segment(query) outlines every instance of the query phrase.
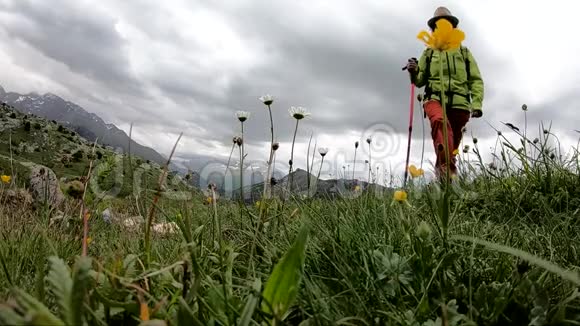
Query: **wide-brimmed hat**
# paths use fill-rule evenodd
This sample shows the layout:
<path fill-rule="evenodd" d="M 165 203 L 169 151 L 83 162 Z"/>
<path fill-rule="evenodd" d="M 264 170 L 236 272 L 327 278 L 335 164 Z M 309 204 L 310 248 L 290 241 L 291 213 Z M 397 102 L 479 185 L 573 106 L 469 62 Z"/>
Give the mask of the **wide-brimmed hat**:
<path fill-rule="evenodd" d="M 428 21 L 428 25 L 431 29 L 435 29 L 436 25 L 436 21 L 440 19 L 445 19 L 449 21 L 455 29 L 459 23 L 459 19 L 451 14 L 451 12 L 445 7 L 438 7 L 435 11 L 433 17 Z"/>

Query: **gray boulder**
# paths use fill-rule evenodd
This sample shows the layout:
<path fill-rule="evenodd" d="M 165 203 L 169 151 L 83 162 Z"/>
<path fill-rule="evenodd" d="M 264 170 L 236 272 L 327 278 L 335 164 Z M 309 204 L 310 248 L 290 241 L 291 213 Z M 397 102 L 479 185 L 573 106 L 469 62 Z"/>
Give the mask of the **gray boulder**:
<path fill-rule="evenodd" d="M 30 177 L 30 191 L 35 202 L 43 204 L 47 200 L 48 204 L 54 207 L 59 207 L 64 200 L 64 196 L 60 187 L 59 181 L 52 170 L 42 165 L 36 165 L 31 168 Z"/>

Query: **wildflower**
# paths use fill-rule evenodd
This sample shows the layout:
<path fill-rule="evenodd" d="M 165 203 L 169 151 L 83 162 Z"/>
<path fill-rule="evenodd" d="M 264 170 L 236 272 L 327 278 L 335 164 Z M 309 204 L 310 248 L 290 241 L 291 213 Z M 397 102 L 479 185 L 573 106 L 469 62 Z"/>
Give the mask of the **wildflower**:
<path fill-rule="evenodd" d="M 432 233 L 432 231 L 428 223 L 424 221 L 422 221 L 417 228 L 417 236 L 423 240 L 428 240 L 430 237 Z"/>
<path fill-rule="evenodd" d="M 420 168 L 418 168 L 414 165 L 410 165 L 408 169 L 412 177 L 415 178 L 424 175 L 424 170 Z"/>
<path fill-rule="evenodd" d="M 523 104 L 522 106 L 522 110 L 524 111 L 528 111 L 526 110 L 528 109 L 526 104 Z"/>
<path fill-rule="evenodd" d="M 366 142 L 369 144 L 371 144 L 372 140 L 370 137 L 366 139 Z"/>
<path fill-rule="evenodd" d="M 477 138 L 473 138 L 473 140 L 472 140 L 474 144 L 477 144 L 478 143 L 478 139 Z"/>
<path fill-rule="evenodd" d="M 544 134 L 548 134 L 550 132 L 546 129 L 544 129 L 543 132 Z"/>
<path fill-rule="evenodd" d="M 359 144 L 359 143 L 357 140 L 355 143 L 355 149 L 358 148 Z"/>
<path fill-rule="evenodd" d="M 539 141 L 538 137 L 537 139 L 536 137 L 533 141 L 534 144 L 537 144 Z"/>
<path fill-rule="evenodd" d="M 259 100 L 263 102 L 264 104 L 268 106 L 272 104 L 274 99 L 272 95 L 266 94 L 266 95 L 259 97 Z"/>
<path fill-rule="evenodd" d="M 273 143 L 272 146 L 272 150 L 275 151 L 279 149 L 279 143 L 277 142 L 275 143 Z"/>
<path fill-rule="evenodd" d="M 469 145 L 465 145 L 463 149 L 463 153 L 468 153 L 470 148 Z"/>
<path fill-rule="evenodd" d="M 237 111 L 236 114 L 237 117 L 240 122 L 243 122 L 247 120 L 250 116 L 251 115 L 250 112 L 244 111 Z"/>
<path fill-rule="evenodd" d="M 235 136 L 233 140 L 236 145 L 241 146 L 243 144 L 243 140 L 242 137 L 237 136 L 236 138 Z"/>
<path fill-rule="evenodd" d="M 204 204 L 209 205 L 211 205 L 213 201 L 213 198 L 211 196 L 207 196 L 204 201 Z"/>
<path fill-rule="evenodd" d="M 550 159 L 553 159 L 551 160 L 555 159 L 555 154 L 553 153 L 550 154 Z"/>
<path fill-rule="evenodd" d="M 88 246 L 92 241 L 92 238 L 91 237 L 87 237 L 87 240 L 86 241 Z"/>
<path fill-rule="evenodd" d="M 358 185 L 357 184 L 354 188 L 355 191 L 360 191 L 361 187 Z"/>
<path fill-rule="evenodd" d="M 458 155 L 459 154 L 459 150 L 457 149 L 456 149 L 451 153 L 454 155 Z"/>
<path fill-rule="evenodd" d="M 11 176 L 6 175 L 2 175 L 1 177 L 0 175 L 0 178 L 2 182 L 7 184 L 11 182 Z"/>
<path fill-rule="evenodd" d="M 294 118 L 298 120 L 304 119 L 305 117 L 310 116 L 310 113 L 303 107 L 296 107 L 292 106 L 289 110 L 290 115 Z"/>
<path fill-rule="evenodd" d="M 439 19 L 436 23 L 436 29 L 431 33 L 425 31 L 421 31 L 417 36 L 418 39 L 424 42 L 427 47 L 441 51 L 445 51 L 459 48 L 462 42 L 465 38 L 464 32 L 456 28 L 453 28 L 452 24 L 446 19 Z"/>
<path fill-rule="evenodd" d="M 328 153 L 328 148 L 326 148 L 320 147 L 318 150 L 319 154 L 323 157 Z"/>
<path fill-rule="evenodd" d="M 394 192 L 394 200 L 399 202 L 403 202 L 407 200 L 407 194 L 405 191 L 401 190 L 398 190 Z"/>

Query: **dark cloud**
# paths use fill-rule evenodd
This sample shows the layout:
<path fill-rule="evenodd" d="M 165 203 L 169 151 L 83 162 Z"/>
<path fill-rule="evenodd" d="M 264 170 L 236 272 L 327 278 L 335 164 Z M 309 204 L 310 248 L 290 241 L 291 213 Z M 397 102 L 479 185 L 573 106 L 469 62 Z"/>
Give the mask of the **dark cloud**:
<path fill-rule="evenodd" d="M 439 4 L 434 1 L 423 1 L 420 5 L 401 8 L 385 4 L 342 2 L 322 3 L 306 7 L 294 2 L 251 1 L 174 1 L 165 3 L 151 0 L 129 1 L 76 2 L 63 0 L 54 2 L 20 0 L 0 5 L 0 11 L 9 17 L 0 24 L 14 38 L 25 41 L 48 57 L 66 65 L 73 71 L 95 80 L 100 86 L 94 93 L 70 82 L 58 81 L 76 91 L 90 109 L 108 120 L 126 124 L 133 122 L 140 135 L 159 151 L 165 150 L 168 145 L 159 138 L 184 132 L 185 144 L 178 156 L 183 159 L 197 158 L 201 149 L 221 157 L 228 155 L 232 137 L 238 133 L 240 126 L 234 115 L 236 110 L 251 111 L 252 115 L 246 124 L 246 142 L 251 149 L 265 148 L 270 137 L 268 111 L 257 98 L 266 93 L 275 95 L 273 110 L 277 141 L 291 142 L 295 122 L 286 111 L 291 106 L 304 106 L 312 112 L 312 118 L 301 122 L 297 142 L 304 144 L 310 136 L 336 135 L 334 146 L 349 146 L 342 139 L 360 133 L 378 124 L 388 125 L 391 131 L 406 138 L 409 101 L 409 78 L 401 68 L 408 57 L 420 55 L 423 47 L 415 37 Z M 521 104 L 526 100 L 516 95 L 517 86 L 501 87 L 497 84 L 511 73 L 510 58 L 503 58 L 494 53 L 475 13 L 452 8 L 468 37 L 466 43 L 475 55 L 486 84 L 483 119 L 469 121 L 468 130 L 479 137 L 492 137 L 494 132 L 487 123 L 501 129 L 500 121 L 521 121 Z M 560 116 L 564 128 L 570 128 L 573 117 L 573 94 L 565 94 L 562 98 L 530 109 L 528 118 L 541 120 L 553 116 L 553 106 L 563 107 Z M 424 123 L 429 134 L 429 124 L 421 117 L 421 109 L 416 102 L 415 131 Z M 264 159 L 264 153 L 249 152 L 252 159 Z M 415 140 L 419 140 L 422 133 L 414 132 Z"/>
<path fill-rule="evenodd" d="M 133 91 L 138 91 L 139 83 L 130 73 L 131 66 L 125 46 L 125 42 L 114 28 L 117 21 L 95 6 L 87 6 L 74 1 L 56 1 L 52 2 L 25 0 L 18 0 L 0 5 L 0 10 L 11 18 L 4 20 L 2 25 L 9 35 L 30 44 L 46 56 L 66 65 L 73 71 L 104 83 L 112 83 L 119 87 Z"/>

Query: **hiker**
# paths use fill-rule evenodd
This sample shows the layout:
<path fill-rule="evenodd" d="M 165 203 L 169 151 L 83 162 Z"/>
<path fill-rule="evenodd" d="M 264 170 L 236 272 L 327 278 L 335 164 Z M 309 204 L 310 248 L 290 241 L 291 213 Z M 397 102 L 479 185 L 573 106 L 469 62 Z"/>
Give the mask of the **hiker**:
<path fill-rule="evenodd" d="M 419 88 L 424 86 L 423 105 L 425 116 L 429 118 L 431 126 L 431 131 L 436 157 L 435 171 L 440 178 L 445 175 L 446 162 L 450 162 L 449 168 L 451 177 L 457 174 L 455 154 L 459 147 L 462 138 L 463 130 L 470 117 L 477 118 L 482 117 L 482 103 L 484 95 L 484 84 L 476 61 L 468 48 L 462 45 L 459 49 L 450 50 L 440 55 L 438 51 L 428 48 L 424 51 L 418 61 L 415 57 L 409 59 L 406 68 L 410 74 L 411 81 Z M 443 79 L 448 123 L 447 130 L 450 160 L 445 160 L 445 155 L 443 131 L 443 112 L 440 98 L 441 90 L 439 77 L 440 59 L 443 64 Z M 460 21 L 445 7 L 440 7 L 435 10 L 434 16 L 427 23 L 433 32 L 436 27 L 436 22 L 440 19 L 447 19 L 455 29 Z"/>

